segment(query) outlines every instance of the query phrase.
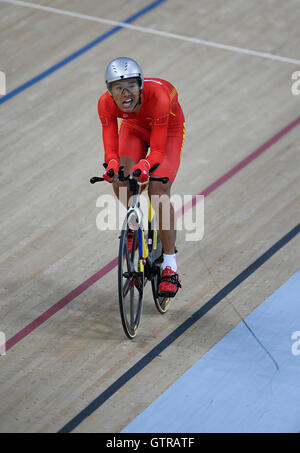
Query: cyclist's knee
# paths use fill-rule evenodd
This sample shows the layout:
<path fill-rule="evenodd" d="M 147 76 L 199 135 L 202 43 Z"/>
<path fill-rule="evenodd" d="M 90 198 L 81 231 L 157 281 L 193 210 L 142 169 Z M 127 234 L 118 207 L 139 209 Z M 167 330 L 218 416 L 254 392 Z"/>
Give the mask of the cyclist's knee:
<path fill-rule="evenodd" d="M 164 196 L 170 197 L 170 191 L 172 183 L 170 182 L 164 184 L 160 182 L 156 182 L 152 181 L 151 182 L 149 186 L 148 193 L 150 198 L 150 200 L 152 196 L 156 196 L 160 197 L 166 195 Z"/>
<path fill-rule="evenodd" d="M 113 184 L 113 189 L 116 196 L 126 207 L 128 203 L 129 194 L 129 190 L 128 181 L 118 181 L 114 183 Z"/>

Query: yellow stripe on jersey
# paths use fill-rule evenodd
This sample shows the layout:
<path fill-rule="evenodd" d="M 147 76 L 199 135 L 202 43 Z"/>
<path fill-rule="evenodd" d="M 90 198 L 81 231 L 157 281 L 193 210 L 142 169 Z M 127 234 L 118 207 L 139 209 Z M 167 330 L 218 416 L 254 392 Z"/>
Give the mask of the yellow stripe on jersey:
<path fill-rule="evenodd" d="M 177 91 L 175 87 L 171 92 L 170 95 L 170 100 L 171 102 L 177 93 Z"/>
<path fill-rule="evenodd" d="M 184 144 L 186 131 L 185 126 L 185 121 L 183 124 L 183 137 L 181 149 L 180 154 L 180 159 L 182 154 Z"/>

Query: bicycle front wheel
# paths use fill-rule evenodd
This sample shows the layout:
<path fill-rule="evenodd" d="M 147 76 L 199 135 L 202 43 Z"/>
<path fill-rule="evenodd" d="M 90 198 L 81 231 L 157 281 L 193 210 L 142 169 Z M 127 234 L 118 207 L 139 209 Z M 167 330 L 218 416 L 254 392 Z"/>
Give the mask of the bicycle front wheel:
<path fill-rule="evenodd" d="M 138 231 L 134 231 L 131 247 L 128 244 L 128 227 L 122 229 L 120 240 L 118 266 L 118 281 L 119 303 L 121 319 L 123 328 L 126 335 L 129 339 L 133 339 L 136 335 L 141 319 L 143 304 L 144 282 L 144 272 L 142 263 L 139 259 L 139 253 L 137 248 L 138 244 Z"/>

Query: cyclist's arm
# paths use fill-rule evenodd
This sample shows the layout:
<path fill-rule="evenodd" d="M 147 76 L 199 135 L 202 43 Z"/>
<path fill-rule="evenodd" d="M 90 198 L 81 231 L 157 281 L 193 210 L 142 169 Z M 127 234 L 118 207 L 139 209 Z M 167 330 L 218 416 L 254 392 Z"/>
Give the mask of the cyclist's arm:
<path fill-rule="evenodd" d="M 105 163 L 109 163 L 110 160 L 115 159 L 118 163 L 120 162 L 119 155 L 119 147 L 118 130 L 118 126 L 117 117 L 113 116 L 110 111 L 106 101 L 103 95 L 99 101 L 98 106 L 98 110 L 99 116 L 102 126 L 102 134 L 104 149 L 105 153 L 104 158 Z"/>
<path fill-rule="evenodd" d="M 154 165 L 162 162 L 164 155 L 165 148 L 168 132 L 168 124 L 170 108 L 170 99 L 167 93 L 162 93 L 156 101 L 157 101 L 155 109 L 153 116 L 152 115 L 153 120 L 150 139 L 150 154 L 146 157 L 150 165 L 150 169 Z"/>

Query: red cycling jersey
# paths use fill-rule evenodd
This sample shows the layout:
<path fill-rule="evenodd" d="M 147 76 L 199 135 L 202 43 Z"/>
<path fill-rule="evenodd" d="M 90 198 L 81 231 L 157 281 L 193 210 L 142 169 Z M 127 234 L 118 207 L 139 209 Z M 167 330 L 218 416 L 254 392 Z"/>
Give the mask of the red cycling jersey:
<path fill-rule="evenodd" d="M 179 161 L 184 138 L 184 116 L 180 105 L 178 101 L 178 96 L 176 88 L 170 82 L 156 78 L 145 78 L 142 93 L 142 102 L 141 109 L 136 113 L 124 112 L 118 108 L 108 91 L 101 96 L 98 103 L 98 110 L 100 119 L 103 127 L 102 131 L 105 154 L 105 162 L 108 163 L 111 159 L 115 159 L 120 163 L 120 148 L 117 118 L 122 118 L 122 129 L 123 127 L 144 131 L 144 141 L 148 141 L 150 145 L 150 153 L 147 157 L 150 167 L 163 161 L 167 143 L 168 140 L 176 135 L 176 143 L 179 150 L 177 153 Z M 179 162 L 176 167 L 175 174 L 179 165 Z"/>

